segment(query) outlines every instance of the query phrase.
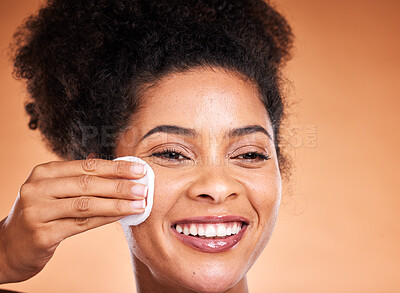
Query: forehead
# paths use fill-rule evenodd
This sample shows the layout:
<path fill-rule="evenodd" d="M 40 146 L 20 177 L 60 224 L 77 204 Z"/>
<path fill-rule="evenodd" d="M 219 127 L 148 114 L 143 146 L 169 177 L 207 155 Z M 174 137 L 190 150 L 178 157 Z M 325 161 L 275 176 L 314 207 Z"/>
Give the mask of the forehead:
<path fill-rule="evenodd" d="M 135 126 L 143 132 L 160 124 L 178 125 L 184 127 L 193 128 L 201 132 L 205 130 L 211 132 L 220 131 L 240 126 L 257 124 L 271 130 L 267 112 L 259 96 L 259 92 L 253 83 L 243 79 L 237 74 L 221 69 L 194 69 L 188 72 L 172 74 L 162 79 L 154 86 L 146 90 L 142 98 L 142 106 L 140 112 L 136 114 Z"/>

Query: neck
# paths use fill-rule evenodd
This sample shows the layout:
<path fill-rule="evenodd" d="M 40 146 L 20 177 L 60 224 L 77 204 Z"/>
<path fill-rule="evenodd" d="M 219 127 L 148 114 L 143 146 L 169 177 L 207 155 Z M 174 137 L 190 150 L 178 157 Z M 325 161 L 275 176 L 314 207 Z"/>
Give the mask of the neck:
<path fill-rule="evenodd" d="M 168 280 L 162 277 L 157 276 L 144 264 L 140 260 L 133 256 L 133 261 L 137 293 L 145 293 L 149 292 L 156 293 L 165 293 L 169 292 L 182 293 L 192 293 L 197 292 L 172 283 Z M 222 292 L 217 293 L 248 293 L 247 280 L 245 275 L 241 280 L 232 287 Z M 211 288 L 210 291 L 216 293 Z"/>

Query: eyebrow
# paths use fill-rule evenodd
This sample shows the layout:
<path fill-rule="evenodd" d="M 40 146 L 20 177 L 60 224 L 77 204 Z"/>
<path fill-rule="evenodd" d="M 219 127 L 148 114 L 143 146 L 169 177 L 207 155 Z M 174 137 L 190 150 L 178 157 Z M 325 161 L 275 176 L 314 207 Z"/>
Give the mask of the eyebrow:
<path fill-rule="evenodd" d="M 141 141 L 153 134 L 157 133 L 161 133 L 174 134 L 192 138 L 198 136 L 197 132 L 193 129 L 174 125 L 160 125 L 155 127 L 146 133 L 140 140 Z M 263 127 L 259 125 L 248 125 L 243 127 L 233 129 L 228 132 L 228 137 L 238 137 L 247 135 L 255 133 L 262 133 L 266 135 L 272 141 L 272 137 L 267 130 Z"/>
<path fill-rule="evenodd" d="M 250 126 L 246 126 L 238 128 L 232 129 L 228 134 L 229 137 L 235 137 L 242 136 L 250 134 L 259 132 L 264 134 L 267 135 L 270 140 L 272 140 L 272 137 L 267 130 L 263 127 L 259 125 L 248 125 Z"/>

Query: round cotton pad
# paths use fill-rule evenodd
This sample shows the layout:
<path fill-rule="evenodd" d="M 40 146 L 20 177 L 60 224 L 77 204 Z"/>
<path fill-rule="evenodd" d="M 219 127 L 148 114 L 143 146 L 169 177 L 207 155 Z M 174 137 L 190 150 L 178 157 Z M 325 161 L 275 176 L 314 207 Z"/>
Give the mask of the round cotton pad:
<path fill-rule="evenodd" d="M 128 216 L 118 221 L 123 225 L 130 226 L 138 225 L 146 220 L 150 214 L 153 205 L 154 189 L 154 182 L 155 176 L 154 172 L 150 166 L 146 162 L 139 158 L 131 156 L 124 156 L 126 157 L 121 157 L 114 159 L 114 161 L 121 160 L 140 163 L 144 164 L 146 167 L 146 172 L 145 176 L 139 179 L 135 179 L 131 181 L 147 185 L 148 186 L 147 203 L 144 213 L 133 215 Z"/>

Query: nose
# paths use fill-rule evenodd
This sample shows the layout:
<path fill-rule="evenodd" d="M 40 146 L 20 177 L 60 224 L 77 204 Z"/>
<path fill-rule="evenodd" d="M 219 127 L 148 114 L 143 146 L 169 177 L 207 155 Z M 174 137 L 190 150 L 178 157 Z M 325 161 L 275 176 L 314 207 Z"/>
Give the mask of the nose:
<path fill-rule="evenodd" d="M 196 173 L 194 181 L 189 186 L 187 193 L 190 198 L 195 200 L 204 201 L 216 204 L 222 203 L 228 199 L 235 198 L 242 192 L 242 185 L 230 175 L 229 168 L 230 167 L 218 165 L 208 165 L 196 168 Z"/>

